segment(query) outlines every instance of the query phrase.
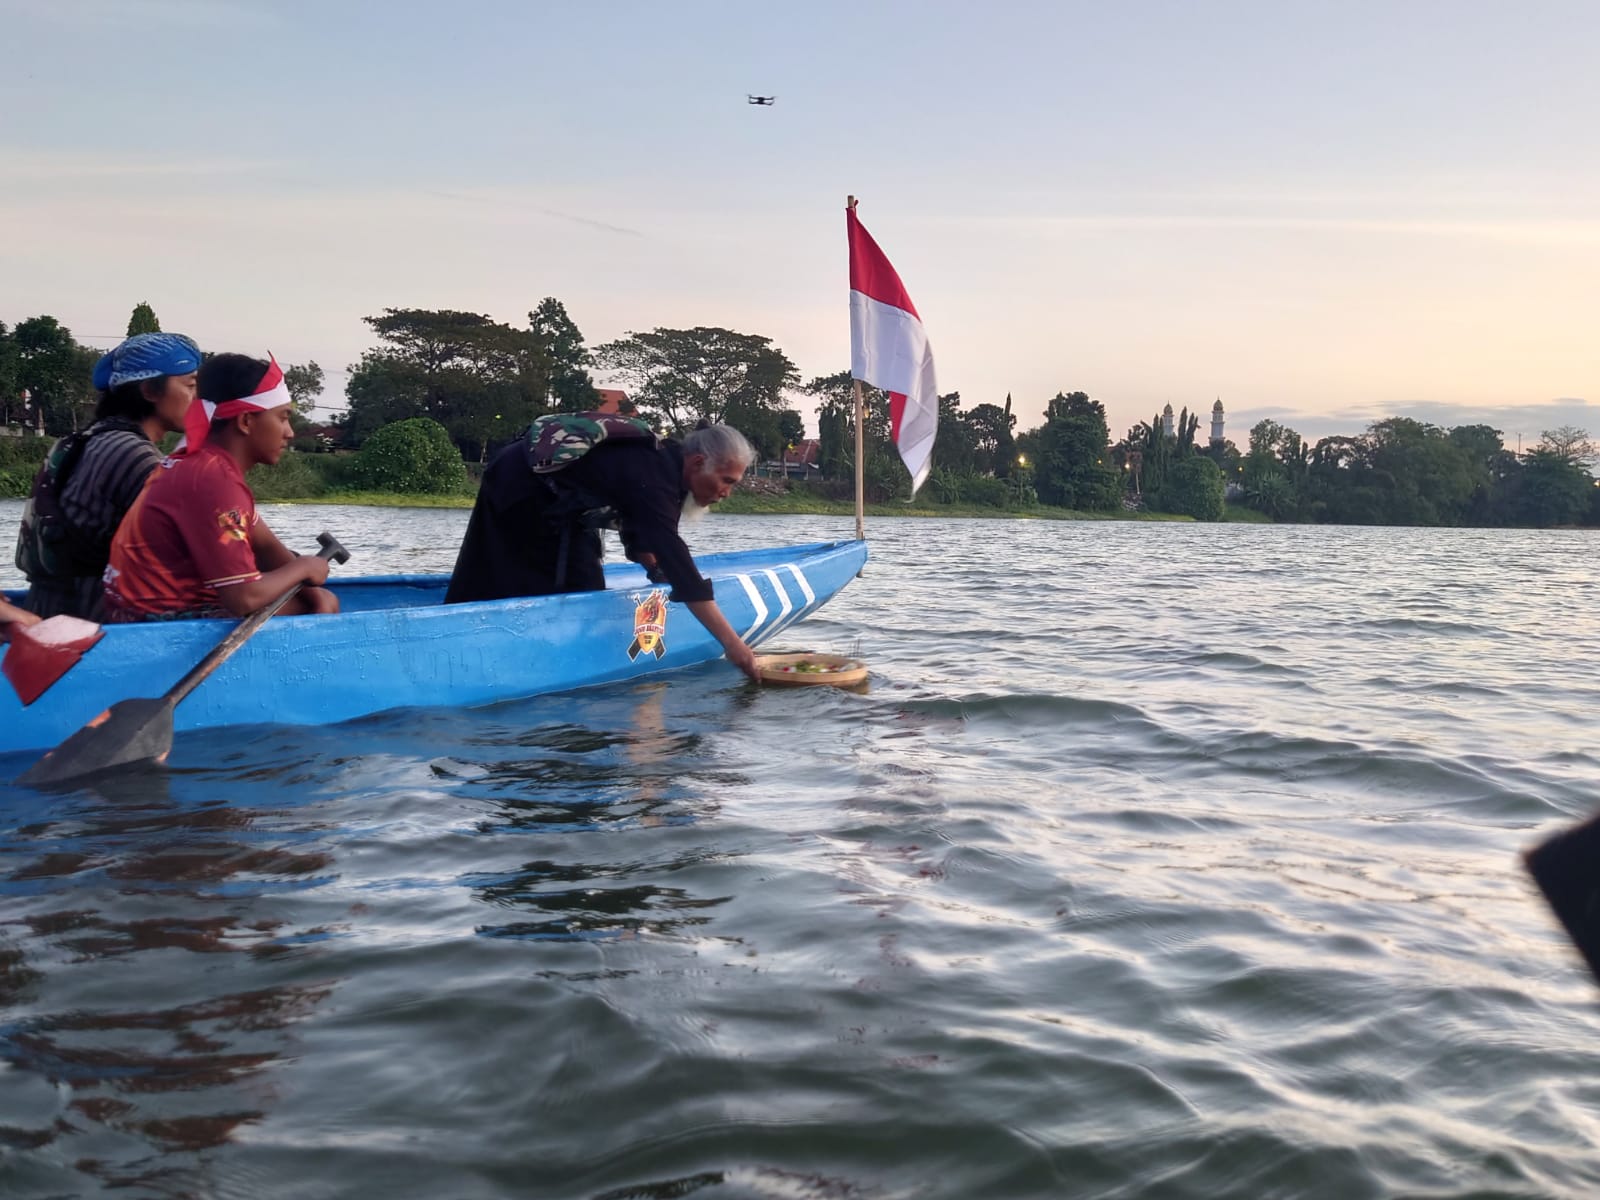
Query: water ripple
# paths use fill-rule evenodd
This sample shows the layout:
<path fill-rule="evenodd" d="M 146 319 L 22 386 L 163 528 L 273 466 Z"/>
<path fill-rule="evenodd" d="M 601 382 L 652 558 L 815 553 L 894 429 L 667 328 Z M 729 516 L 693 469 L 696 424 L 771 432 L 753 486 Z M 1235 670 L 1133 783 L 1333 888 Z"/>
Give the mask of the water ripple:
<path fill-rule="evenodd" d="M 0 1175 L 6 1195 L 570 1197 L 585 1200 L 1045 1197 L 1588 1197 L 1600 1190 L 1600 1068 L 1593 987 L 1516 864 L 1519 850 L 1594 807 L 1600 768 L 1591 737 L 1600 629 L 1583 617 L 1598 575 L 1589 540 L 1572 533 L 905 521 L 877 523 L 866 575 L 791 639 L 868 658 L 869 692 L 753 690 L 721 663 L 652 681 L 470 710 L 402 710 L 335 727 L 259 728 L 180 737 L 170 770 L 48 798 L 0 787 Z M 381 514 L 280 509 L 268 517 L 295 544 L 331 523 L 381 571 L 447 568 L 464 513 Z M 692 536 L 730 547 L 840 535 L 820 519 L 710 520 Z"/>

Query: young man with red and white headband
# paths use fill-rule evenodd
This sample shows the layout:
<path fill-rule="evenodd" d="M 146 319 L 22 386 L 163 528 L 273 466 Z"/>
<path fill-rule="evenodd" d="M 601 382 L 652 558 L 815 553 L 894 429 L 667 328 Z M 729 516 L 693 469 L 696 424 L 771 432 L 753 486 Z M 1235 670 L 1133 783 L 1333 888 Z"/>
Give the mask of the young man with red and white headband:
<path fill-rule="evenodd" d="M 325 589 L 328 561 L 313 555 L 297 556 L 286 548 L 259 517 L 244 474 L 255 464 L 277 464 L 292 438 L 291 399 L 278 364 L 237 354 L 218 354 L 201 364 L 197 384 L 198 398 L 189 409 L 185 442 L 157 469 L 117 530 L 105 576 L 107 619 L 122 622 L 248 615 L 302 582 L 306 585 L 280 612 L 284 614 L 338 612 L 337 598 Z"/>

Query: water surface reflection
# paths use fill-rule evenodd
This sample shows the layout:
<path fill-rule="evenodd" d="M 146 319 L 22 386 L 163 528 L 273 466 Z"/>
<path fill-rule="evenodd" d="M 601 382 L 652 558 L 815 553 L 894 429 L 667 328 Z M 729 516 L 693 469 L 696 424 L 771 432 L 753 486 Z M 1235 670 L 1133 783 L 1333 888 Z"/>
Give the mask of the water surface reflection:
<path fill-rule="evenodd" d="M 111 1188 L 151 1187 L 173 1197 L 205 1194 L 193 1174 L 193 1154 L 230 1142 L 239 1127 L 262 1120 L 277 1100 L 271 1069 L 295 1056 L 295 1030 L 336 988 L 336 980 L 264 983 L 250 966 L 322 931 L 296 929 L 257 903 L 278 889 L 314 887 L 332 872 L 332 855 L 323 847 L 288 845 L 275 825 L 281 814 L 213 798 L 195 802 L 166 772 L 148 770 L 101 781 L 95 787 L 42 800 L 23 793 L 8 794 L 26 818 L 0 835 L 0 866 L 8 906 L 0 952 L 0 1057 L 28 1081 L 38 1102 L 22 1123 L 10 1126 L 8 1140 L 40 1151 Z M 237 966 L 191 971 L 184 960 L 236 958 Z"/>

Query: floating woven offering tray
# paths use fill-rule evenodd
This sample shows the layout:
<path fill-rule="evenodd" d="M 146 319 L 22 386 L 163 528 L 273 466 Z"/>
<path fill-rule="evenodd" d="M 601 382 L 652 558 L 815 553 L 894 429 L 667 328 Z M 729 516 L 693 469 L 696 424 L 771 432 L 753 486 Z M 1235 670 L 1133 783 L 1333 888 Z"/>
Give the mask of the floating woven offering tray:
<path fill-rule="evenodd" d="M 824 685 L 839 687 L 855 687 L 865 682 L 869 673 L 866 663 L 840 654 L 808 653 L 764 654 L 756 655 L 763 683 L 791 686 Z"/>

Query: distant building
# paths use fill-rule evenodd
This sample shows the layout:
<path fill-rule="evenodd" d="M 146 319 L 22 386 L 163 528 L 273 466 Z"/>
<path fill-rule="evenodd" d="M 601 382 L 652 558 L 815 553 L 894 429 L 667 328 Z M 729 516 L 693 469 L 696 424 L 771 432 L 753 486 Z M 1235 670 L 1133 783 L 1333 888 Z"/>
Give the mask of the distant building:
<path fill-rule="evenodd" d="M 1172 406 L 1169 402 L 1164 408 L 1162 416 L 1163 437 L 1170 439 L 1175 438 L 1175 418 Z"/>
<path fill-rule="evenodd" d="M 593 410 L 604 413 L 631 414 L 636 411 L 633 403 L 624 390 L 600 388 L 596 390 L 599 398 Z"/>
<path fill-rule="evenodd" d="M 770 460 L 762 465 L 764 474 L 789 478 L 817 478 L 821 472 L 818 463 L 821 442 L 816 439 L 805 439 L 785 449 L 778 460 Z"/>
<path fill-rule="evenodd" d="M 345 431 L 342 426 L 330 424 L 312 424 L 307 427 L 305 435 L 312 438 L 322 447 L 329 450 L 347 448 L 345 440 Z"/>
<path fill-rule="evenodd" d="M 1214 445 L 1220 446 L 1225 440 L 1224 429 L 1224 408 L 1219 396 L 1213 406 L 1211 419 L 1210 442 Z"/>

